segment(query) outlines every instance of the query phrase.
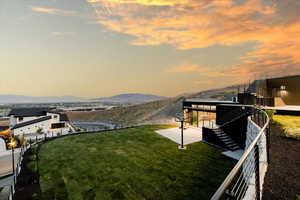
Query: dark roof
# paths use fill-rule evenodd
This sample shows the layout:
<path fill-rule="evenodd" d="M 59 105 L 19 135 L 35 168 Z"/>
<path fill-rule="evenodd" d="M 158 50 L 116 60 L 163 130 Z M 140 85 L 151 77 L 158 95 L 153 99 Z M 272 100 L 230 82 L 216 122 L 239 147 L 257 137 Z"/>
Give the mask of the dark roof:
<path fill-rule="evenodd" d="M 23 117 L 38 116 L 42 116 L 47 115 L 45 114 L 51 110 L 48 108 L 42 108 L 38 107 L 40 108 L 15 108 L 10 111 L 9 116 L 13 115 L 17 117 Z"/>
<path fill-rule="evenodd" d="M 68 114 L 63 113 L 61 114 L 60 115 L 60 121 L 63 121 L 68 122 L 69 120 L 68 116 L 66 115 Z"/>
<path fill-rule="evenodd" d="M 188 99 L 184 100 L 184 103 L 187 104 L 192 104 L 207 105 L 212 105 L 227 104 L 237 104 L 237 102 L 229 101 L 224 101 L 212 99 L 204 99 L 194 98 L 190 98 L 192 99 Z"/>
<path fill-rule="evenodd" d="M 17 124 L 12 128 L 12 130 L 20 128 L 31 125 L 37 123 L 49 120 L 53 117 L 49 116 L 45 116 L 47 117 L 42 117 L 37 119 L 25 122 Z"/>

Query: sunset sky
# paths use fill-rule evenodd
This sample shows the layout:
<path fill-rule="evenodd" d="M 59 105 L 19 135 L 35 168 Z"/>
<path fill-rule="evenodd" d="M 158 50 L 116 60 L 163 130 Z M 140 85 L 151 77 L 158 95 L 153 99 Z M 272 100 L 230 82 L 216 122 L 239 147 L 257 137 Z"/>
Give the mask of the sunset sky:
<path fill-rule="evenodd" d="M 296 74 L 300 74 L 300 0 L 294 0 L 25 0 L 0 0 L 0 76 L 0 94 L 11 94 L 41 96 L 54 96 L 69 95 L 89 98 L 134 92 L 173 96 L 184 93 L 248 82 L 256 78 Z"/>

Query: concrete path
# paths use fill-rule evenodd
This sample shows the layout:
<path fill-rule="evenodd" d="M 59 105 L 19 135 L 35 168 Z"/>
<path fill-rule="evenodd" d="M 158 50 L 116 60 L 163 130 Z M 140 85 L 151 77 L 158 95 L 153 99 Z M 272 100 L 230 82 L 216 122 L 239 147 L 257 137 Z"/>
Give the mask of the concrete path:
<path fill-rule="evenodd" d="M 13 182 L 13 176 L 11 176 L 4 178 L 0 179 L 0 188 L 7 186 L 10 186 Z"/>
<path fill-rule="evenodd" d="M 202 141 L 202 129 L 198 128 L 188 128 L 184 130 L 184 145 Z M 179 128 L 172 128 L 168 129 L 165 129 L 156 131 L 156 133 L 157 133 L 169 139 L 178 144 L 181 144 L 181 129 Z"/>
<path fill-rule="evenodd" d="M 244 154 L 244 150 L 237 150 L 235 151 L 226 151 L 222 153 L 224 155 L 231 158 L 236 160 L 240 160 L 240 159 L 243 155 Z"/>

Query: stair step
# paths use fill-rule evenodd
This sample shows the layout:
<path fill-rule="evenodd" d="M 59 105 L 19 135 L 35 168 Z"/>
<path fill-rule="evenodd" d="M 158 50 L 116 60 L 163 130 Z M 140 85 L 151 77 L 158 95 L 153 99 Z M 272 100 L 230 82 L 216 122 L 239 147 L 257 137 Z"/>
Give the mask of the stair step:
<path fill-rule="evenodd" d="M 229 144 L 231 145 L 226 145 L 231 148 L 238 147 L 238 145 L 236 144 Z"/>
<path fill-rule="evenodd" d="M 230 145 L 236 145 L 236 143 L 232 141 L 224 141 L 226 142 L 223 141 L 225 144 L 229 146 Z"/>
<path fill-rule="evenodd" d="M 231 142 L 233 140 L 230 138 L 225 138 L 227 139 L 222 139 L 223 142 Z"/>
<path fill-rule="evenodd" d="M 233 151 L 240 150 L 240 148 L 238 147 L 234 148 L 229 148 L 229 150 Z"/>
<path fill-rule="evenodd" d="M 223 135 L 218 137 L 221 139 L 232 139 L 230 137 L 226 135 Z"/>

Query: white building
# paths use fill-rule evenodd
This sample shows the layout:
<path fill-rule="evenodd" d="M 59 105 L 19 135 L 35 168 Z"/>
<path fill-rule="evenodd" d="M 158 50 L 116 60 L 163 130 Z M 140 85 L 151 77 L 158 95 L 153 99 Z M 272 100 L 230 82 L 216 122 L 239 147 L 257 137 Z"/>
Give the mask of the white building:
<path fill-rule="evenodd" d="M 47 108 L 17 108 L 12 110 L 9 114 L 10 118 L 10 128 L 13 132 L 14 135 L 18 135 L 38 133 L 51 133 L 55 134 L 60 133 L 65 134 L 69 132 L 74 130 L 73 126 L 70 123 L 68 118 L 66 114 L 61 113 L 53 111 Z"/>

